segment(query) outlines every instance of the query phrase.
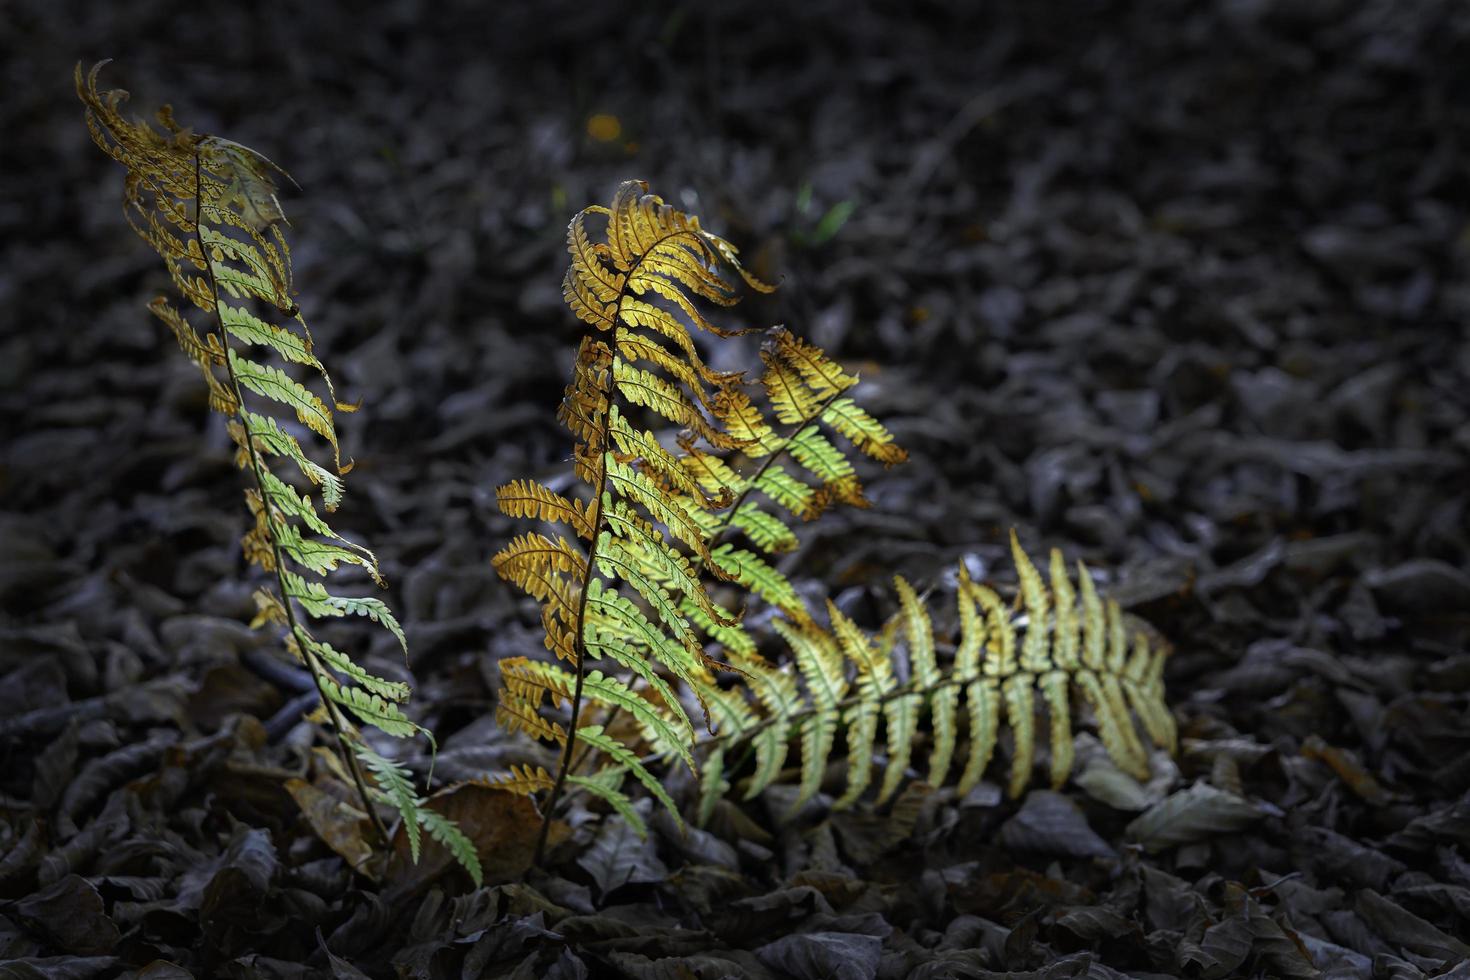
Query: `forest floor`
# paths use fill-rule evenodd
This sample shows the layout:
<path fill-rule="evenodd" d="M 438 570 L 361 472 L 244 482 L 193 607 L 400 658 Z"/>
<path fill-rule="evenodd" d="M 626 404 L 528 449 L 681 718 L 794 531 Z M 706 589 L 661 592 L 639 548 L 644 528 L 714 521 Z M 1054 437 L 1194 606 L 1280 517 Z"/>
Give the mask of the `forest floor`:
<path fill-rule="evenodd" d="M 0 977 L 357 977 L 1470 977 L 1470 246 L 1470 8 L 1458 0 L 977 4 L 705 4 L 177 4 L 8 3 L 0 110 L 5 175 L 0 190 L 0 626 Z M 861 398 L 911 452 L 907 465 L 868 477 L 874 507 L 806 527 L 797 580 L 874 628 L 892 611 L 895 572 L 947 599 L 957 562 L 1005 584 L 1010 526 L 1036 555 L 1059 546 L 1174 644 L 1166 678 L 1182 746 L 1148 785 L 1123 784 L 1095 757 L 1059 792 L 910 792 L 895 805 L 781 818 L 790 793 L 730 802 L 688 836 L 661 820 L 647 846 L 579 802 L 546 868 L 522 878 L 534 823 L 492 793 L 463 792 L 452 805 L 483 846 L 490 882 L 478 891 L 438 853 L 359 876 L 322 838 L 285 787 L 318 766 L 291 673 L 272 673 L 273 637 L 250 629 L 252 581 L 237 544 L 246 520 L 228 440 L 193 370 L 144 307 L 165 276 L 120 215 L 121 170 L 90 145 L 71 86 L 72 64 L 112 57 L 103 85 L 127 87 L 140 115 L 169 100 L 182 121 L 255 147 L 290 170 L 305 191 L 288 197 L 300 300 L 341 392 L 365 404 L 342 425 L 354 468 L 337 526 L 378 551 L 411 643 L 409 671 L 389 638 L 363 655 L 415 684 L 414 709 L 439 740 L 435 785 L 503 771 L 544 751 L 494 727 L 495 659 L 541 649 L 535 612 L 492 572 L 488 558 L 518 528 L 494 510 L 496 484 L 565 472 L 569 445 L 554 416 L 580 331 L 560 299 L 566 219 L 636 176 L 731 240 L 780 290 L 739 307 L 751 323 L 785 323 L 862 371 Z"/>

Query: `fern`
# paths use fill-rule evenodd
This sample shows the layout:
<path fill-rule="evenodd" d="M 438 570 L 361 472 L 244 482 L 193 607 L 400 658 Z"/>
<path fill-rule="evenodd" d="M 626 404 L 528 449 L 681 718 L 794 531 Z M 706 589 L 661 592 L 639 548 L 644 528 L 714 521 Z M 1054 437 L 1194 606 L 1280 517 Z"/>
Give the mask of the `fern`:
<path fill-rule="evenodd" d="M 721 581 L 742 604 L 755 595 L 798 619 L 805 615 L 792 583 L 764 558 L 797 546 L 790 518 L 811 519 L 836 502 L 866 505 L 854 468 L 823 430 L 845 437 L 859 450 L 889 465 L 903 458 L 884 428 L 842 395 L 857 382 L 817 349 L 779 328 L 766 333 L 760 386 L 748 391 L 740 374 L 710 370 L 698 351 L 695 332 L 727 339 L 749 331 L 722 329 L 705 316 L 701 306 L 734 306 L 739 296 L 726 271 L 760 292 L 772 289 L 743 270 L 730 244 L 632 181 L 619 186 L 610 207 L 589 207 L 570 221 L 564 298 L 578 319 L 593 329 L 580 346 L 558 418 L 574 436 L 573 467 L 586 498 L 568 497 L 532 480 L 515 480 L 495 491 L 502 513 L 564 526 L 571 535 L 522 534 L 512 539 L 492 560 L 498 573 L 540 602 L 546 649 L 563 665 L 512 657 L 501 662 L 500 723 L 558 745 L 561 761 L 556 776 L 522 770 L 494 784 L 528 794 L 547 792 L 538 862 L 557 800 L 567 782 L 600 798 L 626 817 L 633 812 L 620 786 L 629 774 L 680 818 L 660 782 L 610 726 L 617 714 L 631 714 L 644 744 L 694 769 L 695 728 L 679 691 L 688 689 L 709 723 L 728 699 L 714 680 L 720 671 L 756 663 L 756 645 L 741 625 L 741 616 L 713 599 L 705 576 Z M 647 417 L 683 430 L 671 445 L 632 419 Z M 589 665 L 603 659 L 626 672 L 627 681 Z M 605 761 L 593 776 L 578 772 L 594 753 Z M 567 712 L 567 726 L 540 714 L 546 705 Z M 602 724 L 584 724 L 583 714 L 596 708 L 605 712 Z"/>
<path fill-rule="evenodd" d="M 420 825 L 445 841 L 469 868 L 474 848 L 439 816 L 422 808 L 405 771 L 362 745 L 354 721 L 373 725 L 392 737 L 427 734 L 401 710 L 410 693 L 408 685 L 378 677 L 310 632 L 309 618 L 363 616 L 389 629 L 407 654 L 405 635 L 388 607 L 379 598 L 334 596 L 319 579 L 345 565 L 356 565 L 384 584 L 372 552 L 342 538 L 324 520 L 310 496 L 287 481 L 272 463 L 284 459 L 319 493 L 329 514 L 342 499 L 342 466 L 333 413 L 354 410 L 336 399 L 329 375 L 314 353 L 311 335 L 292 297 L 290 256 L 273 177 L 280 169 L 253 150 L 219 137 L 194 134 L 176 123 L 167 107 L 158 114 L 163 133 L 142 121 L 129 122 L 117 111 L 128 93 L 97 90 L 97 76 L 104 61 L 84 76 L 79 63 L 74 77 L 89 131 L 100 148 L 127 168 L 123 210 L 133 228 L 162 257 L 178 294 L 205 322 L 203 336 L 183 310 L 161 295 L 149 304 L 205 378 L 211 408 L 227 416 L 240 467 L 251 475 L 245 502 L 256 523 L 241 542 L 247 559 L 271 575 L 274 584 L 258 591 L 256 625 L 269 622 L 285 628 L 285 645 L 314 676 L 346 767 L 381 838 L 388 839 L 374 803 L 382 800 L 401 812 L 414 856 L 418 857 Z M 331 450 L 331 467 L 312 461 L 292 427 L 315 434 Z M 287 409 L 288 421 L 246 405 L 247 395 Z M 276 356 L 285 367 L 254 359 L 256 353 Z M 360 760 L 377 776 L 370 786 Z M 311 390 L 310 382 L 325 388 L 326 398 Z M 303 371 L 305 382 L 287 371 Z"/>
<path fill-rule="evenodd" d="M 440 842 L 465 869 L 477 887 L 483 885 L 483 869 L 474 844 L 453 821 L 425 805 L 425 800 L 417 796 L 414 790 L 411 773 L 398 763 L 382 756 L 363 745 L 358 745 L 355 752 L 375 777 L 374 797 L 399 812 L 413 862 L 417 863 L 421 853 L 423 831 Z"/>
<path fill-rule="evenodd" d="M 1035 714 L 1039 703 L 1049 719 L 1050 785 L 1060 787 L 1071 774 L 1074 693 L 1091 708 L 1104 747 L 1121 769 L 1142 780 L 1149 775 L 1148 754 L 1134 726 L 1134 715 L 1153 744 L 1175 750 L 1175 724 L 1165 702 L 1162 674 L 1168 651 L 1139 628 L 1132 632 L 1116 601 L 1100 599 L 1086 567 L 1078 562 L 1078 588 L 1074 589 L 1060 551 L 1052 550 L 1048 584 L 1011 534 L 1011 546 L 1019 580 L 1019 615 L 1014 615 L 993 589 L 970 580 L 962 567 L 957 597 L 959 632 L 952 664 L 940 666 L 930 617 L 911 585 L 900 576 L 895 582 L 901 604 L 897 626 L 908 655 L 909 677 L 900 683 L 896 674 L 896 642 L 875 642 L 829 602 L 830 629 L 810 621 L 774 623 L 793 655 L 787 668 L 750 665 L 755 704 L 729 691 L 721 704 L 728 728 L 709 744 L 699 813 L 707 815 L 730 782 L 724 765 L 729 744 L 748 743 L 756 761 L 744 795 L 754 797 L 779 779 L 790 737 L 799 738 L 801 763 L 796 809 L 818 793 L 840 732 L 845 733 L 846 789 L 833 805 L 850 806 L 869 788 L 879 727 L 883 730 L 887 760 L 876 800 L 891 799 L 909 770 L 922 716 L 929 716 L 930 744 L 925 781 L 936 787 L 950 782 L 963 716 L 968 749 L 955 785 L 962 795 L 977 785 L 993 758 L 1002 721 L 1015 735 L 1007 788 L 1012 797 L 1020 795 L 1031 780 L 1037 741 Z M 776 698 L 763 693 L 774 688 L 787 692 Z M 797 676 L 804 690 L 795 696 Z"/>

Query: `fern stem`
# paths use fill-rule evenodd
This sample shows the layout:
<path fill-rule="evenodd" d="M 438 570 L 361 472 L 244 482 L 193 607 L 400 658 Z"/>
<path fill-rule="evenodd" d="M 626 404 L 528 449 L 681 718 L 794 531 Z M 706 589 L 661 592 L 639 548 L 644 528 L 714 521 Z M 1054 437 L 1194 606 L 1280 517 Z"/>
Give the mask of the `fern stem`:
<path fill-rule="evenodd" d="M 612 404 L 614 385 L 613 372 L 609 369 L 604 394 L 606 398 L 598 443 L 599 470 L 594 499 L 595 511 L 591 521 L 591 538 L 576 614 L 574 648 L 575 682 L 571 704 L 567 738 L 555 781 L 548 795 L 531 867 L 541 866 L 556 806 L 569 773 L 585 759 L 589 746 L 574 765 L 572 757 L 576 744 L 586 671 L 586 654 L 584 626 L 591 579 L 596 573 L 595 565 L 603 519 L 603 502 L 607 481 L 607 447 L 611 437 Z M 613 330 L 613 352 L 616 360 L 618 330 L 622 328 L 615 326 Z"/>
<path fill-rule="evenodd" d="M 265 487 L 261 461 L 243 413 L 244 396 L 230 356 L 230 338 L 219 312 L 219 289 L 212 262 L 200 232 L 199 218 L 202 208 L 202 158 L 195 152 L 195 189 L 194 234 L 209 283 L 213 307 L 212 311 L 221 341 L 226 351 L 225 364 L 235 403 L 235 417 L 245 430 L 244 446 L 260 500 L 266 516 L 265 525 L 272 552 L 276 581 L 290 636 L 299 649 L 317 687 L 319 701 L 325 708 L 344 764 L 350 774 L 377 836 L 385 847 L 391 839 L 378 813 L 355 754 L 347 745 L 347 725 L 339 709 L 323 692 L 323 668 L 315 656 L 301 641 L 293 602 L 288 593 L 284 576 L 284 558 L 271 517 L 271 503 Z"/>

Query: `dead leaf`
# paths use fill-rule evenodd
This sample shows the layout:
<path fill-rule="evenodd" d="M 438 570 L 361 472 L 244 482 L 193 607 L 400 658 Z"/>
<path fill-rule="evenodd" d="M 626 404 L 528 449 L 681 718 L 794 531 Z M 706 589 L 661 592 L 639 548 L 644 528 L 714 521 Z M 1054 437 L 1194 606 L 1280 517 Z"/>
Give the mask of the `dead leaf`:
<path fill-rule="evenodd" d="M 368 814 L 299 778 L 286 780 L 285 786 L 318 837 L 347 862 L 348 866 L 374 881 L 381 877 L 374 866 L 372 848 L 365 838 L 368 826 Z"/>
<path fill-rule="evenodd" d="M 1116 852 L 1091 829 L 1086 817 L 1076 803 L 1062 794 L 1046 790 L 1034 790 L 1028 794 L 1020 810 L 1001 826 L 998 837 L 1001 844 L 1009 848 L 1076 857 L 1117 858 Z"/>
<path fill-rule="evenodd" d="M 12 913 L 30 927 L 45 935 L 58 947 L 70 953 L 82 955 L 108 953 L 117 945 L 120 935 L 118 928 L 105 913 L 102 899 L 96 888 L 80 876 L 73 874 L 64 877 L 42 891 L 15 902 Z"/>
<path fill-rule="evenodd" d="M 1470 960 L 1470 945 L 1446 933 L 1371 889 L 1364 889 L 1358 893 L 1354 907 L 1358 914 L 1370 927 L 1387 941 L 1421 956 L 1437 958 L 1452 963 Z"/>
<path fill-rule="evenodd" d="M 1188 788 L 1173 794 L 1141 815 L 1129 824 L 1125 832 L 1128 839 L 1141 844 L 1150 852 L 1157 852 L 1178 845 L 1239 831 L 1262 818 L 1265 813 L 1254 804 L 1203 782 L 1198 782 Z"/>
<path fill-rule="evenodd" d="M 668 869 L 659 858 L 654 838 L 640 839 L 630 824 L 620 818 L 608 817 L 601 826 L 591 846 L 578 858 L 577 863 L 592 876 L 604 900 L 608 894 L 625 885 L 631 884 L 662 882 L 670 875 Z"/>
<path fill-rule="evenodd" d="M 1328 744 L 1317 735 L 1311 735 L 1304 742 L 1301 749 L 1302 755 L 1328 765 L 1349 789 L 1370 805 L 1384 806 L 1393 801 L 1394 795 L 1388 791 L 1350 754 Z"/>

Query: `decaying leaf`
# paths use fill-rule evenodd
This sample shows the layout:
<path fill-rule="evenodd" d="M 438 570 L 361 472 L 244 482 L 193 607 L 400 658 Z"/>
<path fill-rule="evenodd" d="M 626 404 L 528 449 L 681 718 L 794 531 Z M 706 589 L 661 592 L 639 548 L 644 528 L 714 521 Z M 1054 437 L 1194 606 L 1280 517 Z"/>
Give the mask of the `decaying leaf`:
<path fill-rule="evenodd" d="M 1142 845 L 1151 852 L 1242 830 L 1264 817 L 1266 813 L 1257 805 L 1216 788 L 1205 782 L 1197 782 L 1188 788 L 1178 791 L 1146 811 L 1128 825 L 1126 832 L 1128 839 Z"/>

